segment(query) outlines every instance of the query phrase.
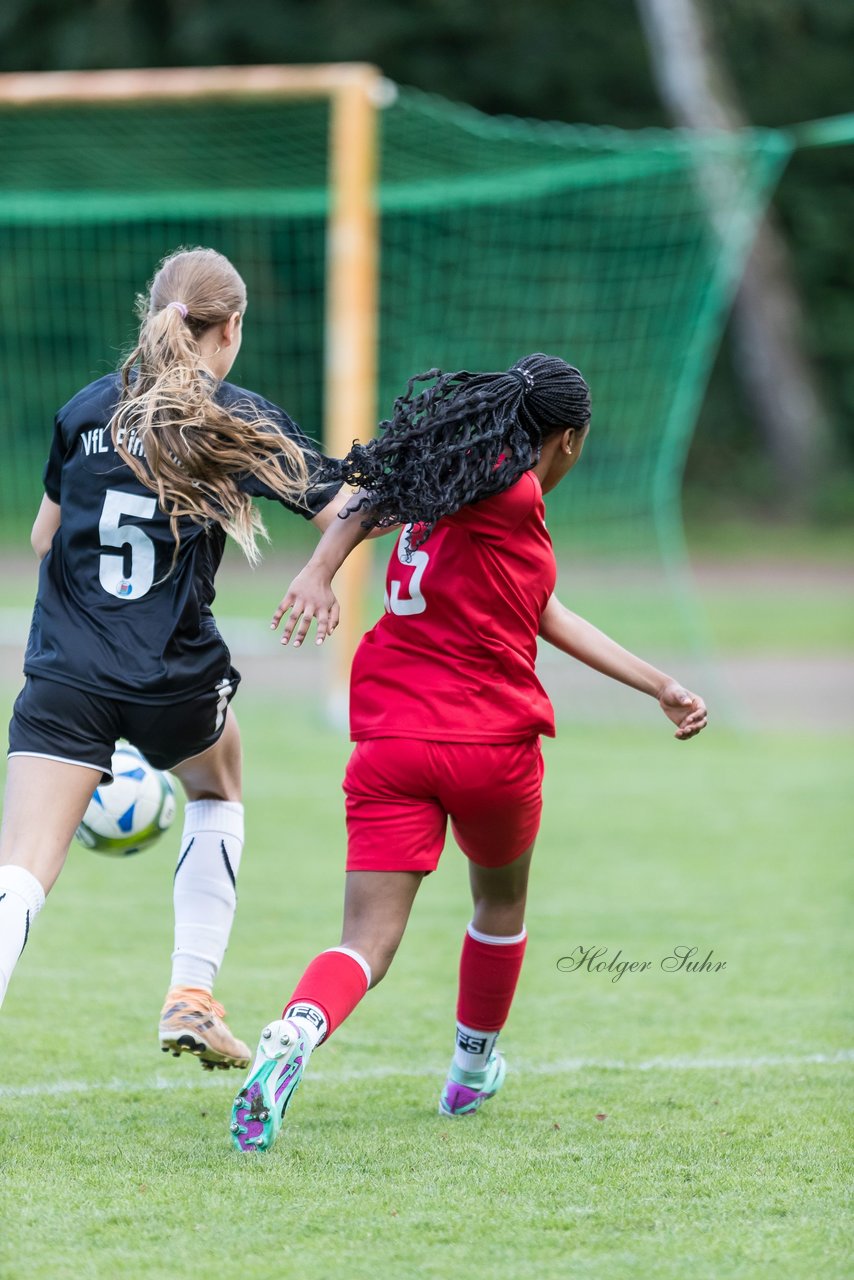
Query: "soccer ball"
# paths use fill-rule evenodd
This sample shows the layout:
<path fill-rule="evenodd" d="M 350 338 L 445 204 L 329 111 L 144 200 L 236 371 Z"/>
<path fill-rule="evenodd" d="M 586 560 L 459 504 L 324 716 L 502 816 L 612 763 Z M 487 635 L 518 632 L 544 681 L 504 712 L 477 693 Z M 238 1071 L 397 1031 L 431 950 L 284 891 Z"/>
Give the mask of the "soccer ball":
<path fill-rule="evenodd" d="M 170 775 L 153 767 L 138 750 L 128 744 L 118 744 L 112 759 L 113 782 L 97 787 L 75 836 L 87 848 L 109 856 L 124 857 L 138 852 L 155 841 L 172 823 L 176 810 L 175 790 Z"/>

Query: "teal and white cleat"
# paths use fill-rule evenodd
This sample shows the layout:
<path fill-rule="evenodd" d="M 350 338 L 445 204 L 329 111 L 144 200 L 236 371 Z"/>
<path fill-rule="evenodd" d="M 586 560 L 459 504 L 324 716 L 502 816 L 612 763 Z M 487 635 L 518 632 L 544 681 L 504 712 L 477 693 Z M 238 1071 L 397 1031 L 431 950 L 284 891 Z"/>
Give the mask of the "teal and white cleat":
<path fill-rule="evenodd" d="M 448 1117 L 458 1117 L 473 1114 L 500 1089 L 506 1074 L 506 1063 L 501 1053 L 493 1051 L 484 1070 L 479 1072 L 468 1072 L 458 1068 L 453 1062 L 439 1102 L 439 1114 Z"/>
<path fill-rule="evenodd" d="M 278 1136 L 286 1109 L 302 1077 L 310 1051 L 298 1026 L 292 1021 L 276 1020 L 263 1029 L 253 1065 L 233 1104 L 231 1130 L 233 1145 L 240 1151 L 265 1151 L 270 1149 Z"/>

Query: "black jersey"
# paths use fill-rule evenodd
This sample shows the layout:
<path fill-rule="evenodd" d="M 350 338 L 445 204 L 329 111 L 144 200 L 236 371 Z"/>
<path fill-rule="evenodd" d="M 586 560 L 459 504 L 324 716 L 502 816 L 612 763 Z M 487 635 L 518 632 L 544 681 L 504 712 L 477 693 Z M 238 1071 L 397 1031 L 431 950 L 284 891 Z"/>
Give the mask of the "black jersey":
<path fill-rule="evenodd" d="M 155 493 L 144 486 L 113 449 L 109 423 L 119 401 L 120 377 L 113 373 L 83 388 L 58 413 L 43 482 L 48 498 L 61 505 L 61 525 L 40 568 L 39 586 L 24 663 L 25 672 L 128 701 L 163 703 L 190 698 L 229 672 L 229 653 L 213 619 L 214 578 L 225 547 L 225 534 L 219 525 L 181 518 L 179 554 L 172 569 L 175 544 L 167 515 L 159 507 Z M 215 398 L 238 414 L 259 412 L 279 423 L 284 433 L 305 450 L 310 472 L 319 475 L 319 455 L 310 441 L 281 409 L 253 393 L 222 381 Z M 240 484 L 246 494 L 274 499 L 310 519 L 336 495 L 338 484 L 320 483 L 310 486 L 302 505 L 286 501 L 251 474 Z"/>

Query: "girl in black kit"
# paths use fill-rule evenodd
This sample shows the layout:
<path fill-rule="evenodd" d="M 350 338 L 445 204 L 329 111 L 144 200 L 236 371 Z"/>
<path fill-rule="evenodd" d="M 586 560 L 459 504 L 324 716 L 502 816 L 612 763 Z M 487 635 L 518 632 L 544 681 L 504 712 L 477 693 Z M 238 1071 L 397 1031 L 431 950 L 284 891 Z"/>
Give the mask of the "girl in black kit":
<path fill-rule="evenodd" d="M 321 460 L 308 439 L 279 407 L 224 380 L 239 351 L 246 300 L 245 284 L 229 261 L 211 248 L 175 252 L 162 263 L 142 304 L 138 346 L 120 371 L 86 386 L 59 412 L 44 478 L 45 494 L 32 531 L 32 544 L 41 561 L 38 591 L 24 665 L 26 681 L 13 712 L 0 849 L 0 1003 L 36 915 L 62 867 L 72 838 L 98 782 L 109 775 L 116 738 L 128 738 L 157 767 L 174 771 L 186 791 L 185 822 L 174 892 L 175 940 L 171 986 L 159 1022 L 161 1048 L 196 1053 L 206 1066 L 247 1066 L 250 1050 L 231 1034 L 210 992 L 227 944 L 235 906 L 235 882 L 243 845 L 240 737 L 230 702 L 239 680 L 211 613 L 215 576 L 230 532 L 252 563 L 257 559 L 256 535 L 264 529 L 251 498 L 273 498 L 325 529 L 345 500 L 345 492 L 321 480 Z M 325 635 L 337 622 L 337 606 L 317 614 Z"/>

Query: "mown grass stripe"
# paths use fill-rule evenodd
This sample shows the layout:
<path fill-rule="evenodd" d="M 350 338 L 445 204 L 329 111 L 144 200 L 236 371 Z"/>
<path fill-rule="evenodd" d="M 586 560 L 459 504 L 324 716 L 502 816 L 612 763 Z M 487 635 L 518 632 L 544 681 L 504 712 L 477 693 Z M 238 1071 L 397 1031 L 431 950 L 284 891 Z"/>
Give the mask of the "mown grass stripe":
<path fill-rule="evenodd" d="M 813 1065 L 836 1066 L 854 1063 L 854 1049 L 826 1053 L 820 1052 L 803 1055 L 765 1055 L 741 1058 L 657 1058 L 636 1062 L 618 1060 L 574 1058 L 552 1063 L 530 1064 L 514 1068 L 514 1074 L 542 1076 L 584 1071 L 640 1072 L 710 1070 L 726 1072 L 781 1067 L 799 1067 Z M 170 1079 L 160 1076 L 147 1080 L 76 1081 L 62 1080 L 22 1086 L 0 1086 L 0 1099 L 99 1092 L 134 1092 L 202 1088 L 229 1082 L 218 1075 L 181 1079 Z M 311 1071 L 311 1079 L 337 1083 L 345 1083 L 376 1079 L 440 1076 L 447 1063 L 431 1067 L 407 1068 L 390 1065 L 329 1071 Z M 243 1077 L 236 1073 L 231 1078 L 234 1083 Z"/>

